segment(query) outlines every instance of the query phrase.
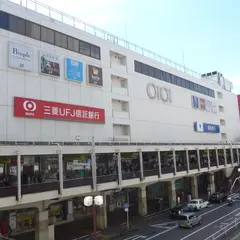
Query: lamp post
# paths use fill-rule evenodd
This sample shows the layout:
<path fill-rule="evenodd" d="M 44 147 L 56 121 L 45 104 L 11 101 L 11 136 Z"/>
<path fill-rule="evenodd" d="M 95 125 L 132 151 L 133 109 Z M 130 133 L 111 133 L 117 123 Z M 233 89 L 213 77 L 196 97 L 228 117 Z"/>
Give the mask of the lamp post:
<path fill-rule="evenodd" d="M 99 195 L 98 196 L 92 197 L 93 196 L 88 196 L 84 198 L 84 205 L 87 207 L 92 206 L 93 220 L 93 228 L 94 236 L 94 240 L 97 240 L 97 236 L 96 221 L 96 205 L 99 206 L 103 204 L 103 196 Z"/>
<path fill-rule="evenodd" d="M 236 181 L 240 179 L 240 176 L 236 178 L 235 179 L 230 189 L 230 194 L 231 194 L 234 187 L 236 183 Z M 240 168 L 238 168 L 238 172 L 240 172 Z"/>

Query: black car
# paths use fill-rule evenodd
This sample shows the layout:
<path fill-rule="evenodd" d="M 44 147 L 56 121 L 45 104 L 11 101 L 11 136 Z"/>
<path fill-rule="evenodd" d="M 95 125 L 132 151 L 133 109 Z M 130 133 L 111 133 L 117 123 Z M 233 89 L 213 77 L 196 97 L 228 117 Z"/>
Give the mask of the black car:
<path fill-rule="evenodd" d="M 227 200 L 228 196 L 226 193 L 222 192 L 215 192 L 217 193 L 213 193 L 210 198 L 209 201 L 210 202 L 216 202 L 221 203 Z"/>
<path fill-rule="evenodd" d="M 194 209 L 189 207 L 186 205 L 178 205 L 170 209 L 169 215 L 173 218 L 176 218 L 181 214 L 185 212 L 194 212 Z"/>

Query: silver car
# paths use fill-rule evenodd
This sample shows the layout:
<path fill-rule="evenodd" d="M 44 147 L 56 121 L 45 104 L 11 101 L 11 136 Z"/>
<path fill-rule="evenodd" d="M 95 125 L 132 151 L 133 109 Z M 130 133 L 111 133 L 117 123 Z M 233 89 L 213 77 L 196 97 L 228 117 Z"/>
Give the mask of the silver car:
<path fill-rule="evenodd" d="M 198 225 L 202 223 L 202 217 L 197 214 L 192 212 L 187 212 L 189 213 L 182 213 L 182 214 L 178 216 L 178 225 L 181 229 L 181 227 L 191 228 L 196 225 Z"/>

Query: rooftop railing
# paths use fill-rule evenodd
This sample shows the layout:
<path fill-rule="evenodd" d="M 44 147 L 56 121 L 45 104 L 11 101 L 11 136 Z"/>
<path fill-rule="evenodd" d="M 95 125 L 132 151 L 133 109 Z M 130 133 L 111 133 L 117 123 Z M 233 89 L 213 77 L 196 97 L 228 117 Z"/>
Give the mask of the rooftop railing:
<path fill-rule="evenodd" d="M 102 29 L 85 22 L 75 17 L 58 10 L 43 3 L 36 0 L 9 0 L 9 1 L 17 4 L 34 11 L 66 24 L 81 30 L 98 37 L 108 41 L 119 46 L 135 52 L 151 59 L 167 65 L 178 70 L 197 78 L 202 80 L 201 75 L 195 71 L 173 61 L 169 59 L 157 54 L 154 52 L 142 47 L 135 44 L 122 38 L 112 34 Z M 217 84 L 217 82 L 211 78 L 206 76 L 207 79 L 212 83 Z"/>

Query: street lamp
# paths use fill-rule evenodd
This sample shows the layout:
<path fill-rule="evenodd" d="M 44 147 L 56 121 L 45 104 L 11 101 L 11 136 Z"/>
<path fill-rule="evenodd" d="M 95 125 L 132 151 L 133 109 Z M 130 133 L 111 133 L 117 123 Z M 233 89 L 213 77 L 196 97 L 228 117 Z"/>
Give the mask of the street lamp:
<path fill-rule="evenodd" d="M 93 226 L 94 236 L 94 240 L 97 240 L 97 236 L 96 232 L 97 234 L 96 223 L 96 205 L 99 206 L 103 204 L 103 197 L 100 195 L 93 197 L 92 196 L 88 196 L 84 198 L 84 205 L 87 207 L 92 206 L 93 220 Z"/>
<path fill-rule="evenodd" d="M 232 191 L 235 185 L 236 181 L 240 179 L 240 176 L 236 178 L 235 179 L 230 189 L 230 193 L 232 193 Z M 238 172 L 240 172 L 240 168 L 238 168 Z"/>

